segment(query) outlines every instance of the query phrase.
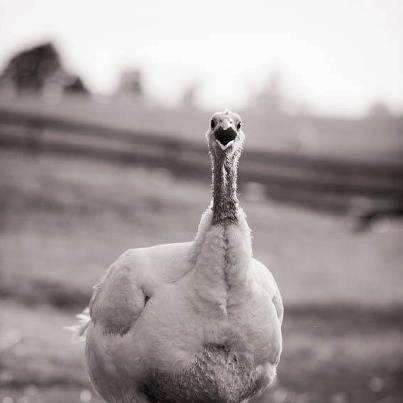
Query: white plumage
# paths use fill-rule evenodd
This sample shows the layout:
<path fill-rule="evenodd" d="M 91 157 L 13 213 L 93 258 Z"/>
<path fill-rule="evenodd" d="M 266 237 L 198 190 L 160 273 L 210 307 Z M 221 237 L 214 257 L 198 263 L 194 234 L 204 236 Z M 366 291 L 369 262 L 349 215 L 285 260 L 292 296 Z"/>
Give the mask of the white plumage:
<path fill-rule="evenodd" d="M 275 281 L 269 270 L 252 256 L 250 229 L 236 196 L 237 166 L 244 139 L 239 116 L 227 110 L 213 116 L 210 128 L 206 135 L 213 166 L 213 196 L 211 205 L 203 215 L 194 241 L 128 250 L 111 266 L 94 291 L 89 308 L 89 317 L 77 327 L 80 334 L 86 333 L 86 360 L 91 381 L 100 395 L 109 403 L 144 402 L 185 403 L 235 403 L 245 401 L 262 392 L 274 378 L 282 347 L 281 328 L 283 309 L 281 297 Z"/>

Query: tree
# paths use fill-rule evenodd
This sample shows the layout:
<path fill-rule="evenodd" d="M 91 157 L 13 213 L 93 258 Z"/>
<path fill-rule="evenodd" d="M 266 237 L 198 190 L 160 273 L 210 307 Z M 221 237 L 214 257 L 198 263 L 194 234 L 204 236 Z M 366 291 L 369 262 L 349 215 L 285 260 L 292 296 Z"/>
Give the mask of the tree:
<path fill-rule="evenodd" d="M 282 113 L 284 110 L 285 102 L 285 98 L 283 94 L 283 82 L 281 74 L 275 71 L 269 78 L 267 82 L 263 84 L 261 88 L 257 93 L 255 97 L 255 102 L 257 107 L 261 110 L 272 113 Z"/>
<path fill-rule="evenodd" d="M 9 61 L 0 77 L 0 82 L 6 82 L 17 90 L 17 92 L 37 92 L 42 91 L 48 79 L 54 76 L 62 67 L 59 55 L 52 43 L 46 43 L 18 53 Z"/>
<path fill-rule="evenodd" d="M 48 42 L 20 52 L 10 59 L 0 77 L 0 87 L 4 87 L 12 89 L 18 93 L 34 93 L 53 92 L 62 94 L 63 92 L 72 93 L 88 94 L 88 90 L 79 76 L 67 72 L 63 65 L 59 54 L 55 47 L 52 43 Z"/>
<path fill-rule="evenodd" d="M 121 74 L 120 81 L 117 91 L 117 96 L 125 98 L 137 99 L 142 97 L 144 93 L 143 86 L 143 80 L 141 71 L 138 69 L 130 69 L 125 71 Z"/>

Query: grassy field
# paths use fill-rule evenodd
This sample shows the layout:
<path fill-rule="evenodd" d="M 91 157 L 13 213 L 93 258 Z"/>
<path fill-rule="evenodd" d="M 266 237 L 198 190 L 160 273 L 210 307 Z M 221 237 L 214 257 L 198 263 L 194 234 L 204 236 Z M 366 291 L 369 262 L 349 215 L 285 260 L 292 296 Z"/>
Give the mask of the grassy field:
<path fill-rule="evenodd" d="M 201 214 L 209 202 L 209 186 L 174 178 L 162 170 L 149 170 L 70 158 L 0 151 L 0 402 L 98 402 L 88 383 L 82 359 L 82 345 L 69 343 L 69 335 L 61 329 L 74 321 L 74 314 L 87 304 L 91 288 L 111 262 L 127 248 L 192 239 Z M 253 187 L 246 187 L 240 198 L 253 231 L 255 256 L 265 262 L 276 276 L 285 301 L 284 350 L 277 385 L 258 402 L 292 403 L 401 402 L 403 394 L 403 273 L 403 221 L 382 220 L 375 223 L 369 232 L 359 233 L 352 231 L 354 225 L 348 218 L 329 216 L 285 206 L 264 200 Z"/>

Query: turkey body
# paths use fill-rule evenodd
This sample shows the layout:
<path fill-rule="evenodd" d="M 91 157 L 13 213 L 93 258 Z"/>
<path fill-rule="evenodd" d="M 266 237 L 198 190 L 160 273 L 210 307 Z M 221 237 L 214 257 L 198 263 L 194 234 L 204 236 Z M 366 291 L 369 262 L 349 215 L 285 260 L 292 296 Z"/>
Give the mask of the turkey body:
<path fill-rule="evenodd" d="M 269 270 L 253 257 L 250 230 L 237 198 L 237 168 L 245 136 L 241 128 L 241 117 L 227 110 L 213 114 L 210 127 L 206 134 L 212 165 L 212 203 L 202 216 L 194 242 L 161 245 L 127 251 L 111 266 L 102 280 L 95 288 L 89 307 L 89 316 L 85 324 L 78 329 L 80 334 L 86 333 L 86 357 L 89 375 L 96 390 L 108 403 L 235 403 L 246 402 L 264 390 L 274 379 L 282 348 L 281 326 L 283 317 L 283 305 L 277 285 Z"/>
<path fill-rule="evenodd" d="M 280 294 L 274 279 L 266 267 L 250 255 L 250 247 L 243 236 L 249 229 L 240 214 L 240 223 L 224 226 L 211 224 L 211 211 L 203 216 L 195 242 L 171 244 L 127 251 L 110 268 L 96 289 L 90 304 L 91 321 L 87 327 L 86 358 L 91 381 L 102 397 L 109 402 L 122 402 L 207 403 L 211 402 L 234 403 L 246 401 L 265 389 L 274 378 L 281 351 L 281 326 L 283 310 Z"/>

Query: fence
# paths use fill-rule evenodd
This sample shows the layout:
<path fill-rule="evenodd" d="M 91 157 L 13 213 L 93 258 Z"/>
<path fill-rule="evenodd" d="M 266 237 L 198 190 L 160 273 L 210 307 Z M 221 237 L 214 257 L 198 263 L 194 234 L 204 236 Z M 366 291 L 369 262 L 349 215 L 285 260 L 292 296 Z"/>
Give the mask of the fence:
<path fill-rule="evenodd" d="M 376 212 L 401 212 L 403 208 L 403 167 L 364 163 L 351 162 L 291 154 L 246 150 L 242 158 L 239 178 L 241 187 L 253 182 L 268 196 L 278 200 L 306 205 L 307 206 L 341 212 L 352 210 L 365 214 Z M 125 130 L 88 123 L 34 115 L 4 110 L 0 110 L 0 148 L 21 148 L 37 152 L 52 152 L 117 161 L 125 163 L 164 167 L 179 176 L 191 176 L 195 178 L 208 178 L 209 164 L 206 146 L 193 143 L 174 136 L 169 136 L 151 132 L 147 133 L 133 130 Z"/>

